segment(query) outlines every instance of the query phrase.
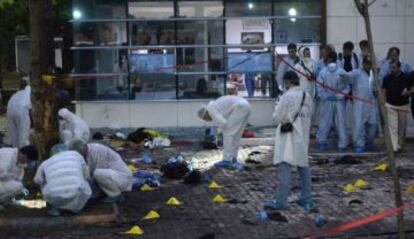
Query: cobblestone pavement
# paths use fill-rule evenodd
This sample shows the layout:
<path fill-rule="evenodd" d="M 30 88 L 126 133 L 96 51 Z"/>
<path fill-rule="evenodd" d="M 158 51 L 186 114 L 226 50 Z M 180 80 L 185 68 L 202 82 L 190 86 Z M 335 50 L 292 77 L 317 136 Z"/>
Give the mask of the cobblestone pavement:
<path fill-rule="evenodd" d="M 323 229 L 383 211 L 395 206 L 391 175 L 387 172 L 372 171 L 373 167 L 381 163 L 381 156 L 357 157 L 358 164 L 337 164 L 333 162 L 340 156 L 321 156 L 311 159 L 313 194 L 319 212 L 328 223 L 321 228 L 316 227 L 314 220 L 315 213 L 306 214 L 303 209 L 295 204 L 294 200 L 300 192 L 295 188 L 290 198 L 291 204 L 290 211 L 281 211 L 280 215 L 273 212 L 271 220 L 261 221 L 256 215 L 262 208 L 263 202 L 273 196 L 276 184 L 276 168 L 270 164 L 273 147 L 249 147 L 241 150 L 241 158 L 246 159 L 252 151 L 259 151 L 255 158 L 261 164 L 248 164 L 249 170 L 240 172 L 224 170 L 214 170 L 214 180 L 223 187 L 216 190 L 208 189 L 208 183 L 193 185 L 184 184 L 181 180 L 162 179 L 160 187 L 153 191 L 146 192 L 134 191 L 128 194 L 124 202 L 118 205 L 125 221 L 121 223 L 100 224 L 93 226 L 23 228 L 18 230 L 11 228 L 1 229 L 0 238 L 165 238 L 169 239 L 220 238 L 302 238 L 307 235 L 313 235 Z M 180 146 L 150 151 L 137 147 L 121 150 L 125 158 L 130 159 L 138 157 L 145 153 L 154 158 L 157 164 L 149 165 L 136 164 L 137 167 L 157 172 L 161 164 L 165 163 L 168 158 L 178 152 L 182 153 L 187 159 L 195 155 L 199 160 L 198 167 L 208 167 L 216 160 L 220 158 L 220 151 L 204 151 L 194 154 L 201 149 L 196 145 L 181 142 Z M 390 217 L 337 236 L 345 238 L 395 238 L 395 217 Z M 407 185 L 414 182 L 414 156 L 413 143 L 409 143 L 409 149 L 399 155 L 398 163 L 405 203 L 413 201 L 413 195 L 405 191 Z M 347 194 L 341 187 L 348 183 L 354 183 L 358 178 L 368 182 L 368 186 Z M 145 233 L 141 236 L 128 236 L 119 234 L 137 224 Z M 414 231 L 414 210 L 407 210 L 405 214 L 407 231 Z M 148 221 L 140 220 L 151 210 L 156 210 L 160 215 L 159 219 Z M 166 201 L 171 197 L 175 197 L 184 204 L 177 207 L 165 206 Z M 228 201 L 222 204 L 212 203 L 212 199 L 217 194 L 221 195 Z M 27 217 L 47 217 L 45 210 L 23 216 Z M 0 218 L 19 217 L 21 213 L 0 213 Z M 100 202 L 98 207 L 85 209 L 84 215 L 104 206 Z"/>

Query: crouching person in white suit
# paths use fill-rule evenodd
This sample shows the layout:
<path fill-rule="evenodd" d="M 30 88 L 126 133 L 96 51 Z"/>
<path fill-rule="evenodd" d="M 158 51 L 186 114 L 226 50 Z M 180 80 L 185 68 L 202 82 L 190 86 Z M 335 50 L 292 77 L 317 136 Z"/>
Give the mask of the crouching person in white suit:
<path fill-rule="evenodd" d="M 218 126 L 223 132 L 223 160 L 215 164 L 216 167 L 231 168 L 238 164 L 237 159 L 240 142 L 243 132 L 249 118 L 251 111 L 251 107 L 248 101 L 241 97 L 233 95 L 223 96 L 214 101 L 211 101 L 207 106 L 203 106 L 198 112 L 198 116 L 203 120 L 208 122 L 212 122 Z"/>
<path fill-rule="evenodd" d="M 89 167 L 92 178 L 107 196 L 103 201 L 107 203 L 119 202 L 123 200 L 122 192 L 131 191 L 133 182 L 133 177 L 126 164 L 118 153 L 104 145 L 96 143 L 87 143 L 81 140 L 76 140 L 70 143 L 70 148 L 79 152 L 84 156 Z"/>
<path fill-rule="evenodd" d="M 22 181 L 24 174 L 24 168 L 28 165 L 30 160 L 38 160 L 38 153 L 35 147 L 28 145 L 30 146 L 25 146 L 20 149 L 16 148 L 1 148 L 0 151 L 0 210 L 2 210 L 6 205 L 10 203 L 12 198 L 22 194 L 27 194 L 27 189 L 24 189 Z"/>
<path fill-rule="evenodd" d="M 40 185 L 42 194 L 48 205 L 48 213 L 53 216 L 58 216 L 61 214 L 60 210 L 67 210 L 77 214 L 81 211 L 92 194 L 90 186 L 87 180 L 90 178 L 88 168 L 84 159 L 77 151 L 64 151 L 56 154 L 42 163 L 39 167 L 34 178 L 34 182 Z"/>

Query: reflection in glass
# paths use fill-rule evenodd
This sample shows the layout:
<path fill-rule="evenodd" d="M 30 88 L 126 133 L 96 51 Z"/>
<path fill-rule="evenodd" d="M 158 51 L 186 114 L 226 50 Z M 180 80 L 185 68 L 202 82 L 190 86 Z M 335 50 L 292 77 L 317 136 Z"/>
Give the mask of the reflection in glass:
<path fill-rule="evenodd" d="M 77 74 L 85 73 L 89 74 L 110 73 L 127 73 L 127 66 L 128 64 L 126 54 L 126 50 L 114 49 L 109 49 L 105 50 L 74 50 L 75 66 L 74 73 Z"/>
<path fill-rule="evenodd" d="M 74 46 L 104 46 L 123 45 L 127 45 L 127 37 L 126 24 L 125 22 L 121 23 L 110 22 L 98 23 L 90 23 L 88 22 L 84 23 L 80 23 L 76 22 L 74 25 Z"/>
<path fill-rule="evenodd" d="M 130 0 L 129 3 L 128 8 L 129 18 L 167 18 L 174 17 L 174 5 L 173 1 L 136 1 Z"/>
<path fill-rule="evenodd" d="M 184 17 L 222 17 L 223 15 L 223 6 L 222 1 L 178 1 L 178 8 L 179 16 Z"/>
<path fill-rule="evenodd" d="M 76 99 L 79 100 L 126 100 L 129 98 L 128 85 L 128 80 L 126 75 L 122 75 L 108 76 L 103 75 L 101 76 L 89 76 L 73 77 L 76 81 Z"/>
<path fill-rule="evenodd" d="M 126 18 L 126 8 L 127 0 L 96 0 L 92 1 L 82 0 L 73 0 L 73 9 L 77 10 L 80 16 L 79 20 L 88 19 L 98 19 L 96 18 L 105 19 L 122 19 Z"/>
<path fill-rule="evenodd" d="M 131 75 L 131 86 L 130 84 L 131 98 L 133 100 L 172 100 L 176 99 L 176 81 L 174 75 L 166 74 L 158 74 L 135 74 Z"/>
<path fill-rule="evenodd" d="M 311 19 L 306 19 L 296 18 L 295 22 L 290 19 L 276 19 L 275 24 L 275 38 L 277 43 L 287 43 L 291 42 L 300 43 L 311 43 L 320 42 L 321 22 L 321 18 Z"/>
<path fill-rule="evenodd" d="M 272 9 L 271 1 L 255 1 L 235 0 L 231 0 L 233 1 L 228 1 L 226 2 L 225 11 L 225 15 L 231 17 L 236 17 L 257 16 L 271 16 L 272 14 L 271 7 Z"/>
<path fill-rule="evenodd" d="M 322 1 L 318 0 L 277 0 L 279 1 L 274 1 L 274 14 L 277 16 L 293 16 L 291 15 L 298 16 L 321 16 L 322 12 Z M 292 14 L 294 12 L 297 14 Z"/>
<path fill-rule="evenodd" d="M 135 22 L 131 23 L 131 41 L 132 45 L 171 45 L 175 44 L 174 33 L 174 22 L 168 21 L 162 22 L 164 21 L 159 21 L 155 22 Z"/>
<path fill-rule="evenodd" d="M 184 99 L 193 99 L 212 98 L 216 98 L 224 95 L 224 88 L 225 76 L 221 75 L 204 75 L 198 74 L 200 75 L 180 75 L 178 79 L 178 90 L 179 98 Z"/>

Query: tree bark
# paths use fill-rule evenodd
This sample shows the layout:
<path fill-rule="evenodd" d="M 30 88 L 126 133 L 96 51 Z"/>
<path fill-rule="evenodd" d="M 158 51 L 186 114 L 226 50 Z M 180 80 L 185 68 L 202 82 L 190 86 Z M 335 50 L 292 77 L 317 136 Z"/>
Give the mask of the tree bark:
<path fill-rule="evenodd" d="M 42 80 L 42 76 L 52 74 L 54 67 L 54 55 L 53 24 L 52 5 L 51 0 L 29 0 L 30 22 L 31 50 L 31 95 L 32 109 L 34 128 L 34 132 L 33 141 L 39 151 L 40 158 L 44 160 L 49 156 L 49 150 L 58 140 L 57 119 L 55 107 L 56 107 L 56 102 L 55 81 L 49 82 Z"/>
<path fill-rule="evenodd" d="M 389 167 L 391 171 L 392 176 L 394 185 L 395 201 L 396 207 L 399 207 L 403 205 L 399 176 L 396 167 L 394 154 L 390 135 L 390 131 L 388 125 L 388 120 L 387 113 L 385 105 L 386 101 L 379 82 L 378 75 L 377 59 L 375 54 L 369 12 L 369 6 L 376 1 L 367 2 L 369 0 L 362 0 L 365 2 L 361 4 L 360 0 L 354 0 L 356 6 L 359 12 L 363 18 L 365 23 L 368 41 L 369 43 L 371 57 L 372 63 L 373 74 L 375 87 L 378 93 L 378 101 L 380 109 L 381 116 L 381 125 L 383 129 L 387 148 L 387 154 L 389 162 Z M 397 215 L 397 219 L 399 238 L 401 239 L 405 238 L 404 215 L 402 209 Z"/>

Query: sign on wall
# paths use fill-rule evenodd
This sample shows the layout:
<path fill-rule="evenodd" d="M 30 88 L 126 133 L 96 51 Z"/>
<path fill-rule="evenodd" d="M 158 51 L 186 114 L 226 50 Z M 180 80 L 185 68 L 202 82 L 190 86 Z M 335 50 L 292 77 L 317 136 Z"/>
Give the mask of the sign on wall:
<path fill-rule="evenodd" d="M 243 22 L 243 29 L 247 30 L 252 29 L 250 30 L 263 29 L 268 29 L 269 23 L 267 19 L 244 19 Z"/>

